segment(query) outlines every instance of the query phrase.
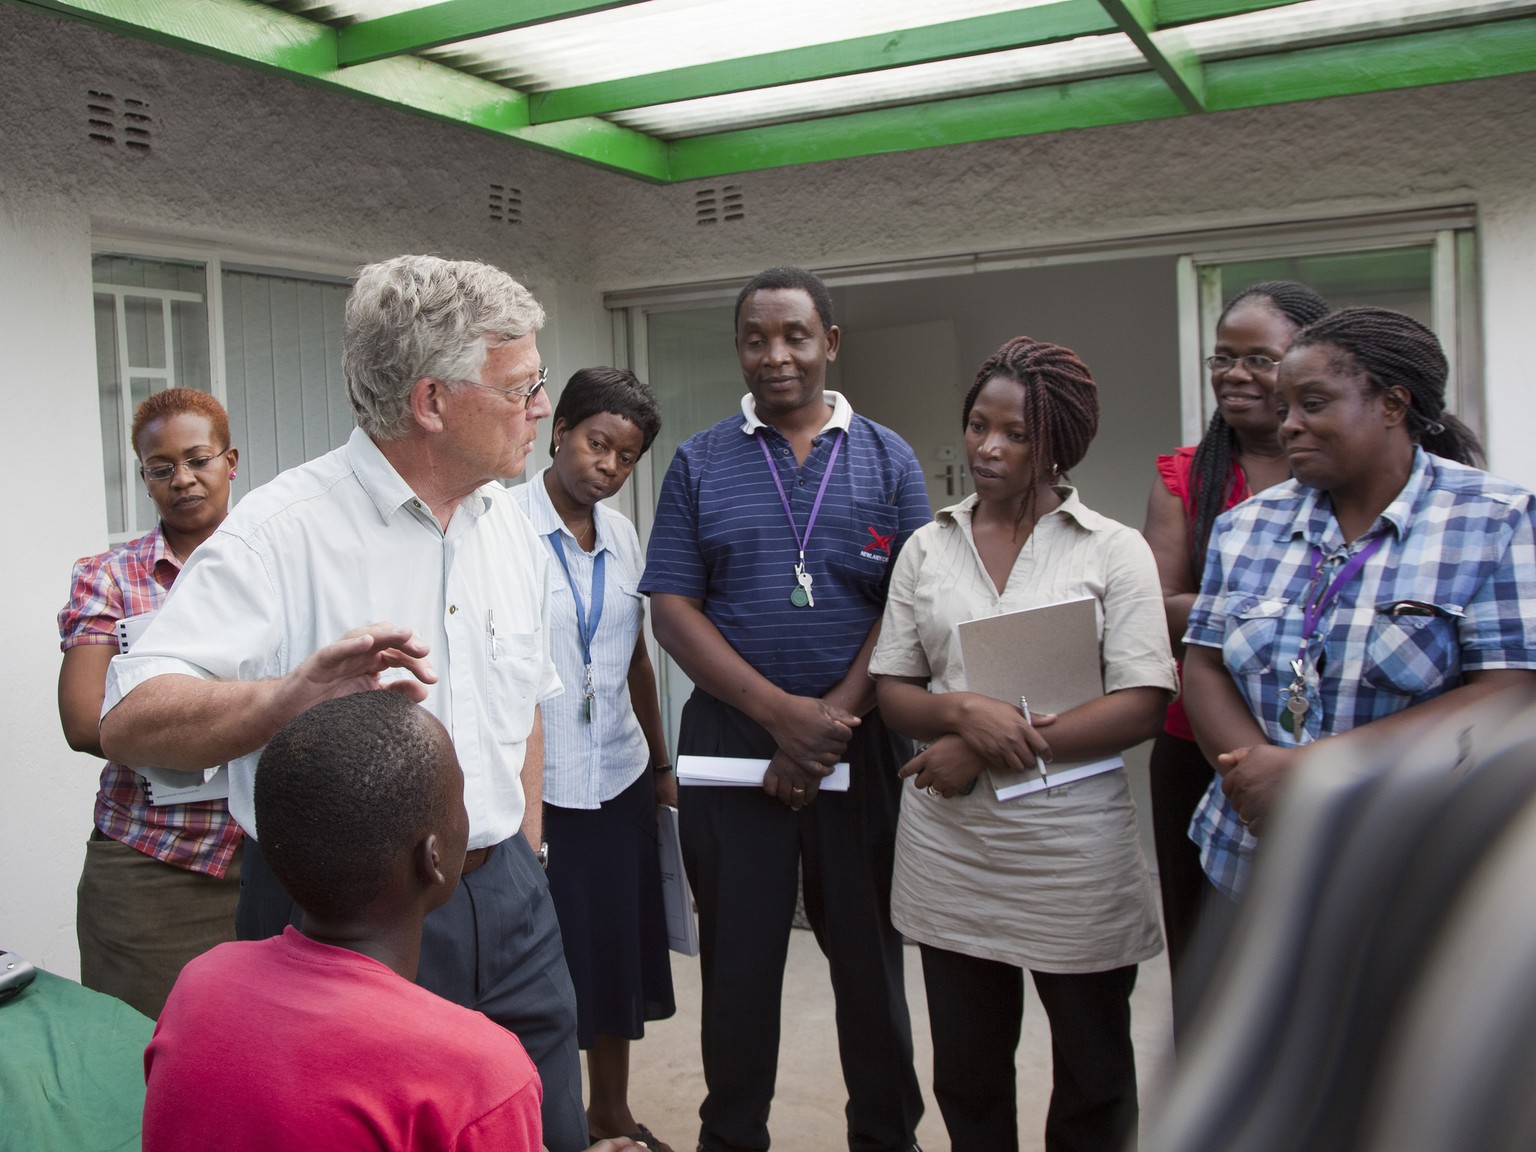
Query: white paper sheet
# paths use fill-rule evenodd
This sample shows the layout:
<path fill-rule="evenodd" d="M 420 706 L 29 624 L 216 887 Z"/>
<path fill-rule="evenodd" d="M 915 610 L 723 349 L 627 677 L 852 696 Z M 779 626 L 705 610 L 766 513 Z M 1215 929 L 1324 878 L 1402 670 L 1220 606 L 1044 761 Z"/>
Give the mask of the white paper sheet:
<path fill-rule="evenodd" d="M 680 841 L 678 809 L 664 805 L 659 808 L 659 851 L 665 914 L 669 948 L 684 955 L 698 956 L 699 942 L 692 892 L 685 872 Z"/>
<path fill-rule="evenodd" d="M 770 760 L 744 758 L 683 755 L 678 758 L 676 768 L 679 785 L 706 786 L 761 786 Z M 848 791 L 850 784 L 850 768 L 848 762 L 840 762 L 834 766 L 832 773 L 821 780 L 820 789 L 832 791 Z"/>

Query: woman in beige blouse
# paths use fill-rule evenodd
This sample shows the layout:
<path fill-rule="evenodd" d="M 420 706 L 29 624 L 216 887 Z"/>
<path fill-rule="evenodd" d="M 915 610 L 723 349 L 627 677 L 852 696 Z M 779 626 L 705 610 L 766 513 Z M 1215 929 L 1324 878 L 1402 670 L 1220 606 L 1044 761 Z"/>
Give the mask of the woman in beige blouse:
<path fill-rule="evenodd" d="M 1129 1004 L 1138 964 L 1161 949 L 1156 914 L 1125 772 L 1114 770 L 1002 802 L 984 771 L 991 764 L 1023 770 L 1036 760 L 1105 760 L 1156 734 L 1175 681 L 1155 563 L 1141 535 L 1084 507 L 1064 474 L 1082 459 L 1098 425 L 1098 394 L 1085 364 L 1068 349 L 1020 336 L 984 362 L 963 408 L 965 443 L 976 492 L 915 534 L 896 562 L 880 640 L 871 660 L 881 710 L 893 728 L 930 745 L 902 770 L 916 785 L 903 791 L 892 901 L 894 925 L 921 946 L 934 1048 L 934 1088 L 955 1152 L 1018 1149 L 1014 1058 L 1022 1019 L 1024 970 L 1030 971 L 1051 1024 L 1054 1074 L 1045 1145 L 1054 1152 L 1107 1152 L 1124 1147 L 1136 1127 L 1138 1107 Z M 1058 715 L 1026 718 L 1018 707 L 968 692 L 953 626 L 962 621 L 1085 597 L 1096 601 L 1105 696 Z"/>

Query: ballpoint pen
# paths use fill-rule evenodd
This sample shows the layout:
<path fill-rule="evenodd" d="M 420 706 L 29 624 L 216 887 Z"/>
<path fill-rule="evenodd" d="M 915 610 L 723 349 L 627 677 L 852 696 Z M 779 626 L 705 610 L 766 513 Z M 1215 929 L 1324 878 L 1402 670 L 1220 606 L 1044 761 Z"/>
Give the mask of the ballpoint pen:
<path fill-rule="evenodd" d="M 1036 767 L 1040 773 L 1042 782 L 1049 787 L 1049 781 L 1046 763 L 1040 754 L 1036 752 L 1035 759 Z M 1033 722 L 1030 707 L 1026 697 L 1021 694 L 1020 701 L 1020 707 L 1026 723 L 1033 727 Z"/>

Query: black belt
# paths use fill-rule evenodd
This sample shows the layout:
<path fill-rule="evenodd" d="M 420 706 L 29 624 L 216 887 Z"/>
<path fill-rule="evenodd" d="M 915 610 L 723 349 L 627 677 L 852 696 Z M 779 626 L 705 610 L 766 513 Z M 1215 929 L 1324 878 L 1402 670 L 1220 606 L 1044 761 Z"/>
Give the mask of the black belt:
<path fill-rule="evenodd" d="M 484 847 L 467 851 L 465 856 L 462 874 L 467 875 L 475 871 L 487 862 L 491 856 L 496 846 L 495 844 Z"/>

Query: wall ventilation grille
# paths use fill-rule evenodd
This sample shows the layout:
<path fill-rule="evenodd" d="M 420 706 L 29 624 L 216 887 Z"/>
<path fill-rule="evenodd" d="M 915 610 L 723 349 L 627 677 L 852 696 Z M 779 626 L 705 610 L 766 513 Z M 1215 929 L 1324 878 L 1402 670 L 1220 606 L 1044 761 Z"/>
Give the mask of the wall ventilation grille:
<path fill-rule="evenodd" d="M 745 219 L 744 197 L 741 185 L 729 184 L 714 188 L 699 189 L 694 196 L 695 221 L 697 225 L 714 225 L 718 223 L 734 223 Z"/>
<path fill-rule="evenodd" d="M 101 146 L 121 149 L 135 153 L 144 154 L 150 152 L 153 123 L 148 102 L 137 98 L 121 97 L 103 90 L 92 89 L 87 92 L 87 131 L 89 139 Z"/>
<path fill-rule="evenodd" d="M 522 224 L 523 214 L 522 193 L 519 188 L 508 185 L 493 183 L 489 185 L 488 212 L 490 220 L 500 223 L 513 224 Z"/>

